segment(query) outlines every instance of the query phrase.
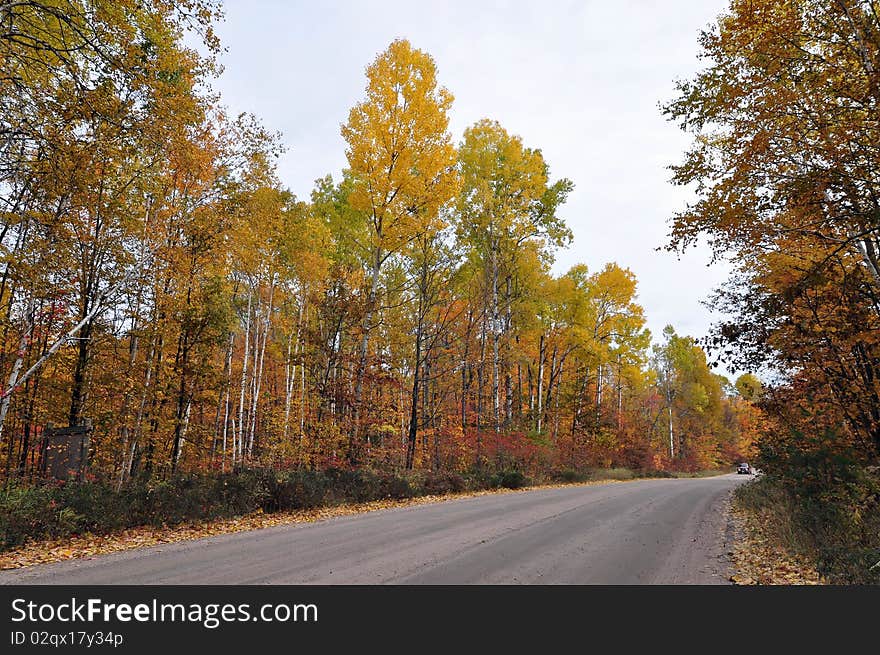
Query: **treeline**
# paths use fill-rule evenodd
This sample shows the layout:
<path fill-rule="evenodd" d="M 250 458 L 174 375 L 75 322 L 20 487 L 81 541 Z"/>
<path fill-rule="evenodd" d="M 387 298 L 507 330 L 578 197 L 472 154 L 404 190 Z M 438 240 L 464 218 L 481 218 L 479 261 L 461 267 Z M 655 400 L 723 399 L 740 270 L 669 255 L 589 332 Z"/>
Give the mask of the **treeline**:
<path fill-rule="evenodd" d="M 701 36 L 702 51 L 709 65 L 693 79 L 680 84 L 678 97 L 666 107 L 669 116 L 698 138 L 675 173 L 679 184 L 695 184 L 699 200 L 675 218 L 670 248 L 685 248 L 697 238 L 708 237 L 719 257 L 728 257 L 737 267 L 728 285 L 718 291 L 715 303 L 733 317 L 716 328 L 711 343 L 723 358 L 747 370 L 764 370 L 773 382 L 761 401 L 768 422 L 760 443 L 766 495 L 749 489 L 748 505 L 770 512 L 782 538 L 815 557 L 823 572 L 838 581 L 880 581 L 880 377 L 880 65 L 880 6 L 876 1 L 792 2 L 780 0 L 734 1 L 715 26 Z"/>
<path fill-rule="evenodd" d="M 477 122 L 456 145 L 447 127 L 452 95 L 438 84 L 434 60 L 405 41 L 395 41 L 368 66 L 366 93 L 342 127 L 349 166 L 340 179 L 321 178 L 308 201 L 296 198 L 278 181 L 275 165 L 281 142 L 252 116 L 229 117 L 209 87 L 220 46 L 210 27 L 221 13 L 213 0 L 157 2 L 71 0 L 0 5 L 0 243 L 1 253 L 0 456 L 7 480 L 39 478 L 45 426 L 93 424 L 90 473 L 115 484 L 170 478 L 177 473 L 254 466 L 284 468 L 469 469 L 576 470 L 591 466 L 697 470 L 727 465 L 747 455 L 762 415 L 750 402 L 761 386 L 748 375 L 735 386 L 711 372 L 701 347 L 670 329 L 653 349 L 631 271 L 612 263 L 592 271 L 580 264 L 561 276 L 551 274 L 554 252 L 570 243 L 571 234 L 559 214 L 573 183 L 552 178 L 543 155 L 491 120 Z M 186 33 L 201 36 L 200 53 L 183 45 Z"/>

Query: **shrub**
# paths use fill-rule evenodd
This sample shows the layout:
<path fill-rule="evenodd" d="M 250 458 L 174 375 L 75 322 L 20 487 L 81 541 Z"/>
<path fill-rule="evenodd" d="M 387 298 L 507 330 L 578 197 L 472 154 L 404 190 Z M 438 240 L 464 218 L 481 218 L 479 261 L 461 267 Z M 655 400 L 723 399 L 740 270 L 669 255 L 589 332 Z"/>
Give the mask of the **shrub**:
<path fill-rule="evenodd" d="M 135 479 L 118 490 L 106 482 L 86 482 L 46 483 L 30 486 L 11 485 L 0 493 L 0 549 L 11 548 L 29 539 L 56 538 L 87 532 L 100 534 L 140 525 L 174 525 L 189 521 L 240 516 L 259 510 L 268 512 L 312 508 L 338 503 L 410 498 L 415 496 L 500 487 L 521 488 L 531 481 L 515 467 L 496 470 L 477 469 L 466 476 L 450 472 L 408 473 L 380 472 L 364 469 L 331 468 L 323 471 L 299 469 L 284 471 L 253 468 L 225 472 L 185 474 L 150 484 Z"/>
<path fill-rule="evenodd" d="M 126 496 L 115 491 L 105 483 L 81 482 L 48 487 L 52 496 L 52 500 L 60 507 L 71 511 L 63 517 L 58 516 L 57 536 L 85 532 L 104 532 L 121 529 L 129 524 L 130 501 Z"/>
<path fill-rule="evenodd" d="M 364 469 L 351 469 L 329 468 L 326 472 L 330 486 L 332 497 L 335 502 L 367 502 L 381 498 L 381 487 L 379 477 L 372 471 Z"/>
<path fill-rule="evenodd" d="M 308 509 L 318 507 L 326 503 L 329 487 L 329 479 L 323 471 L 295 470 L 288 473 L 283 479 L 279 489 L 278 509 Z"/>
<path fill-rule="evenodd" d="M 75 533 L 79 531 L 79 527 L 84 521 L 86 517 L 76 513 L 71 507 L 63 507 L 57 514 L 56 519 L 58 532 L 64 534 Z"/>
<path fill-rule="evenodd" d="M 586 472 L 579 471 L 572 469 L 563 469 L 565 470 L 555 472 L 552 477 L 556 481 L 568 483 L 584 482 L 591 479 L 591 475 Z"/>
<path fill-rule="evenodd" d="M 643 477 L 660 478 L 673 478 L 677 477 L 675 473 L 665 470 L 652 470 L 650 471 L 646 471 L 643 475 Z"/>
<path fill-rule="evenodd" d="M 407 478 L 394 474 L 387 474 L 380 477 L 379 481 L 380 497 L 383 498 L 401 499 L 410 498 L 419 495 Z"/>
<path fill-rule="evenodd" d="M 503 470 L 495 473 L 491 480 L 491 486 L 513 489 L 521 488 L 527 486 L 531 482 L 524 474 L 517 470 Z"/>
<path fill-rule="evenodd" d="M 447 493 L 464 491 L 467 487 L 467 482 L 464 477 L 456 473 L 450 472 L 432 472 L 424 478 L 423 487 L 424 494 L 433 495 L 439 495 Z"/>
<path fill-rule="evenodd" d="M 144 511 L 145 522 L 155 525 L 177 524 L 188 518 L 214 515 L 209 505 L 213 499 L 202 477 L 193 475 L 161 482 L 148 489 Z"/>
<path fill-rule="evenodd" d="M 278 495 L 276 472 L 266 469 L 240 469 L 215 478 L 214 487 L 215 505 L 209 508 L 209 516 L 233 516 L 249 513 L 258 509 L 271 510 L 273 506 L 273 499 Z"/>
<path fill-rule="evenodd" d="M 763 514 L 776 542 L 792 551 L 807 556 L 815 562 L 819 572 L 835 584 L 863 584 L 880 582 L 880 476 L 843 453 L 820 450 L 806 452 L 793 449 L 786 453 L 777 453 L 778 458 L 770 462 L 765 475 L 737 488 L 736 501 L 747 510 Z"/>
<path fill-rule="evenodd" d="M 51 534 L 52 524 L 56 521 L 57 513 L 51 503 L 51 494 L 48 487 L 29 487 L 10 486 L 0 496 L 0 535 L 4 547 L 9 548 L 19 545 L 28 537 L 34 535 L 42 536 Z"/>

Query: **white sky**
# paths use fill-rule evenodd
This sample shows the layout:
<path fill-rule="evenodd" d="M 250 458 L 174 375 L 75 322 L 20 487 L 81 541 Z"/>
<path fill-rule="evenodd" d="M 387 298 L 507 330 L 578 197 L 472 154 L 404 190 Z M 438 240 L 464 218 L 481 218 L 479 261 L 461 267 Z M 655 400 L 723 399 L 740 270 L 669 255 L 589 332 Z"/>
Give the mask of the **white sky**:
<path fill-rule="evenodd" d="M 352 105 L 364 96 L 364 68 L 396 37 L 403 37 L 435 58 L 440 82 L 455 95 L 450 127 L 457 142 L 467 126 L 484 117 L 495 119 L 531 147 L 541 148 L 554 178 L 569 177 L 576 187 L 560 213 L 575 233 L 571 247 L 558 254 L 554 272 L 561 273 L 579 261 L 596 271 L 611 260 L 631 269 L 639 279 L 639 297 L 656 340 L 670 322 L 680 334 L 702 337 L 716 317 L 699 303 L 726 277 L 726 267 L 708 267 L 708 250 L 698 248 L 681 258 L 656 248 L 664 243 L 669 218 L 688 200 L 688 192 L 670 185 L 667 165 L 679 161 L 690 139 L 662 117 L 657 104 L 674 96 L 674 79 L 688 78 L 699 68 L 697 35 L 725 9 L 727 0 L 548 0 L 544 2 L 387 0 L 356 1 L 226 0 L 226 18 L 217 31 L 227 51 L 221 59 L 226 71 L 214 85 L 232 112 L 252 111 L 272 130 L 281 131 L 288 150 L 280 161 L 280 180 L 301 198 L 307 200 L 315 179 L 331 172 L 336 180 L 345 164 L 345 145 L 339 129 Z"/>

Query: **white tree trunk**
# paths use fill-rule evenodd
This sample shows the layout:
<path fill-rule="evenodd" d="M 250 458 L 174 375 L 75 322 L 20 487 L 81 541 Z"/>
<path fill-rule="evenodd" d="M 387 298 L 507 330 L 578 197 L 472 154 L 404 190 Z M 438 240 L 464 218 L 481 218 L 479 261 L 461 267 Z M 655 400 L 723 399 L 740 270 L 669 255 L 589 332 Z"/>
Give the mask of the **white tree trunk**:
<path fill-rule="evenodd" d="M 498 274 L 497 253 L 493 247 L 492 258 L 492 331 L 493 365 L 492 390 L 494 427 L 496 434 L 500 432 L 500 364 L 499 345 L 500 337 L 499 322 L 498 283 Z"/>
<path fill-rule="evenodd" d="M 250 335 L 250 321 L 252 297 L 252 291 L 249 291 L 246 317 L 245 322 L 244 350 L 242 361 L 242 369 L 238 413 L 238 429 L 233 428 L 233 454 L 232 461 L 233 467 L 241 459 L 242 453 L 242 446 L 244 435 L 243 431 L 245 423 L 244 418 L 244 413 L 247 379 L 247 373 L 249 357 Z"/>
<path fill-rule="evenodd" d="M 292 349 L 294 333 L 291 331 L 288 336 L 288 340 L 286 352 L 285 367 L 285 404 L 283 425 L 282 432 L 282 441 L 286 443 L 289 431 L 289 423 L 291 410 L 293 385 L 295 381 L 296 373 L 296 368 L 291 361 L 293 353 Z"/>
<path fill-rule="evenodd" d="M 2 443 L 2 433 L 8 411 L 11 401 L 12 391 L 16 388 L 19 383 L 19 375 L 22 368 L 34 326 L 33 314 L 34 310 L 34 302 L 32 297 L 28 302 L 28 307 L 26 312 L 25 327 L 21 336 L 16 354 L 16 359 L 11 370 L 6 387 L 2 394 L 2 400 L 0 400 L 0 443 Z"/>
<path fill-rule="evenodd" d="M 540 433 L 542 429 L 543 411 L 543 393 L 544 371 L 545 339 L 543 332 L 540 337 L 539 346 L 538 369 L 537 411 L 537 432 Z"/>
<path fill-rule="evenodd" d="M 227 377 L 225 382 L 224 399 L 224 416 L 222 428 L 222 440 L 221 471 L 226 472 L 226 465 L 230 412 L 230 393 L 232 382 L 232 361 L 234 353 L 234 345 L 235 335 L 232 331 L 229 336 L 229 343 L 227 349 L 225 368 Z"/>
<path fill-rule="evenodd" d="M 174 462 L 175 468 L 179 462 L 185 442 L 186 435 L 190 419 L 192 401 L 189 399 L 186 406 L 183 424 L 180 436 L 180 440 Z"/>
<path fill-rule="evenodd" d="M 255 362 L 255 374 L 254 395 L 252 401 L 251 422 L 249 431 L 248 446 L 248 457 L 252 457 L 255 434 L 259 399 L 261 388 L 262 377 L 264 368 L 264 357 L 271 327 L 271 318 L 274 307 L 274 292 L 276 284 L 274 273 L 270 286 L 269 303 L 264 322 L 262 338 L 260 345 L 258 362 Z"/>

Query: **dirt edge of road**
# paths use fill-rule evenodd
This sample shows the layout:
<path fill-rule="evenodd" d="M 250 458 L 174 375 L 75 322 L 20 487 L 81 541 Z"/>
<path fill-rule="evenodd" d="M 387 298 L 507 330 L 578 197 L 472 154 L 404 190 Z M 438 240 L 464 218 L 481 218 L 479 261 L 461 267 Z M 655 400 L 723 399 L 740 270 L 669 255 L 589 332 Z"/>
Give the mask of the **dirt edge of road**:
<path fill-rule="evenodd" d="M 9 570 L 76 559 L 91 559 L 100 555 L 219 535 L 299 523 L 310 523 L 338 517 L 416 505 L 430 504 L 480 496 L 510 493 L 521 493 L 535 490 L 631 482 L 636 480 L 604 480 L 531 486 L 518 489 L 497 489 L 424 496 L 397 500 L 393 499 L 332 506 L 313 509 L 270 513 L 257 512 L 240 517 L 159 527 L 142 526 L 107 535 L 84 534 L 60 539 L 32 541 L 13 549 L 0 553 L 0 570 Z"/>
<path fill-rule="evenodd" d="M 807 559 L 790 552 L 772 539 L 768 524 L 769 518 L 751 512 L 738 506 L 731 492 L 728 508 L 728 528 L 725 540 L 728 554 L 732 559 L 731 566 L 733 573 L 730 579 L 735 585 L 820 585 L 828 583 Z"/>

